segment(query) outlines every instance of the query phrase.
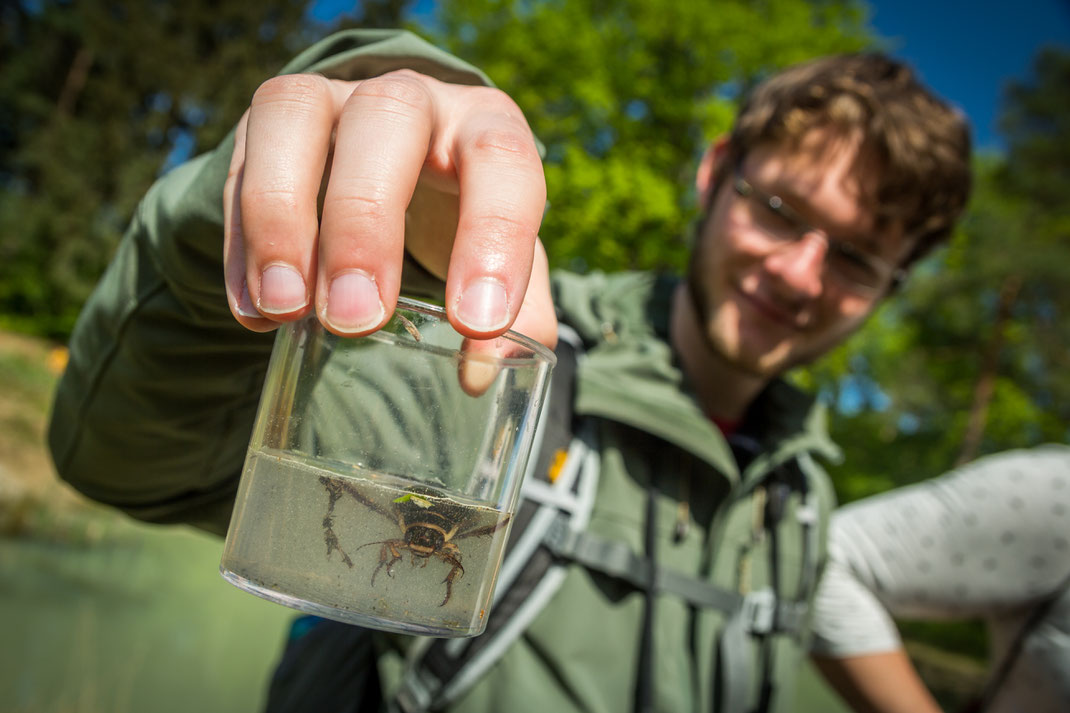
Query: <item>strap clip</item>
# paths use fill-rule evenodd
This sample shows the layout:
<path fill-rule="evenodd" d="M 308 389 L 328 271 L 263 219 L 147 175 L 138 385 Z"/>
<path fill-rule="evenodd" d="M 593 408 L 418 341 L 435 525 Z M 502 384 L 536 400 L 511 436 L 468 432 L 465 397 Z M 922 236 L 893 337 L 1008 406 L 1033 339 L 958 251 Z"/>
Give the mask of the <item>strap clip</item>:
<path fill-rule="evenodd" d="M 744 625 L 749 633 L 757 635 L 767 635 L 773 633 L 775 616 L 777 607 L 777 599 L 771 588 L 764 588 L 749 593 L 743 598 L 741 615 Z"/>

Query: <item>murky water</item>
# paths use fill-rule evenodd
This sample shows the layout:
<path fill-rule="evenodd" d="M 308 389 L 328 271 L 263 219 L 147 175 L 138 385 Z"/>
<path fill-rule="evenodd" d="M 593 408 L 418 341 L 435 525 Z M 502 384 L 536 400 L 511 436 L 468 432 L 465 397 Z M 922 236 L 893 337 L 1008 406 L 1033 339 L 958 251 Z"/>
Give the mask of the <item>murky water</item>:
<path fill-rule="evenodd" d="M 250 452 L 221 566 L 228 580 L 269 599 L 329 618 L 388 630 L 443 636 L 467 635 L 481 632 L 507 533 L 508 513 L 448 497 L 434 488 L 382 474 L 356 470 L 346 474 L 281 453 Z"/>

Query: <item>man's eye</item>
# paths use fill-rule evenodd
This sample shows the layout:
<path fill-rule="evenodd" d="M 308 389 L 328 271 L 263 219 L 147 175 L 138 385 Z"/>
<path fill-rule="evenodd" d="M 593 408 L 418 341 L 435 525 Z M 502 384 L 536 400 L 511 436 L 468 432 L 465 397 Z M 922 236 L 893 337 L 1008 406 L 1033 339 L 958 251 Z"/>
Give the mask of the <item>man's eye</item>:
<path fill-rule="evenodd" d="M 880 280 L 880 272 L 874 265 L 871 259 L 859 251 L 846 244 L 833 242 L 829 256 L 835 270 L 844 276 L 863 284 L 869 284 Z"/>

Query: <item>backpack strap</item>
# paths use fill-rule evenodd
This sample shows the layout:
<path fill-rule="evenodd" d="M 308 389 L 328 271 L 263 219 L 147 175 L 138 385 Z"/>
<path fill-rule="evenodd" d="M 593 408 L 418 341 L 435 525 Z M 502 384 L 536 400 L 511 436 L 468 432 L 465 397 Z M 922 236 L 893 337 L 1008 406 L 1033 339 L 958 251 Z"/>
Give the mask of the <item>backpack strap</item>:
<path fill-rule="evenodd" d="M 548 533 L 546 543 L 548 549 L 558 557 L 578 563 L 589 569 L 628 583 L 637 589 L 673 594 L 698 607 L 711 608 L 726 612 L 733 612 L 741 608 L 745 597 L 737 592 L 719 587 L 701 579 L 689 576 L 668 568 L 653 565 L 648 558 L 638 555 L 626 543 L 609 539 L 587 532 L 580 532 L 555 525 Z"/>
<path fill-rule="evenodd" d="M 769 540 L 770 585 L 747 595 L 743 607 L 726 621 L 717 643 L 715 678 L 718 692 L 717 711 L 725 713 L 764 713 L 770 709 L 775 691 L 774 680 L 773 641 L 770 634 L 783 633 L 800 636 L 809 610 L 807 594 L 816 582 L 819 550 L 817 527 L 818 513 L 810 469 L 816 467 L 809 453 L 802 453 L 794 459 L 776 467 L 763 479 L 768 495 L 763 510 L 763 529 Z M 794 519 L 800 529 L 802 548 L 802 562 L 796 589 L 803 597 L 792 600 L 781 594 L 778 527 L 786 513 L 787 500 L 792 492 L 798 493 L 800 500 Z M 755 679 L 754 662 L 746 645 L 748 633 L 759 641 L 760 672 L 758 676 L 758 701 L 751 704 Z M 741 445 L 753 451 L 753 446 Z"/>

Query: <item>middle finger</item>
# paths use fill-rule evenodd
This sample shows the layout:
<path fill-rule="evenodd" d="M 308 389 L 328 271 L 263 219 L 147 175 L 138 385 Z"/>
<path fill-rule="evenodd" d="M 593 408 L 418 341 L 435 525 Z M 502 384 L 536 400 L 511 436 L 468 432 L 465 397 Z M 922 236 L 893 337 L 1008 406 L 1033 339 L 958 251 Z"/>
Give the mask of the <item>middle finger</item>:
<path fill-rule="evenodd" d="M 316 295 L 317 313 L 329 330 L 344 335 L 362 334 L 381 327 L 394 308 L 399 291 L 404 249 L 405 212 L 425 161 L 432 132 L 434 110 L 431 95 L 415 74 L 402 71 L 363 81 L 346 102 L 337 129 L 334 158 L 324 202 L 319 249 L 319 275 Z"/>

